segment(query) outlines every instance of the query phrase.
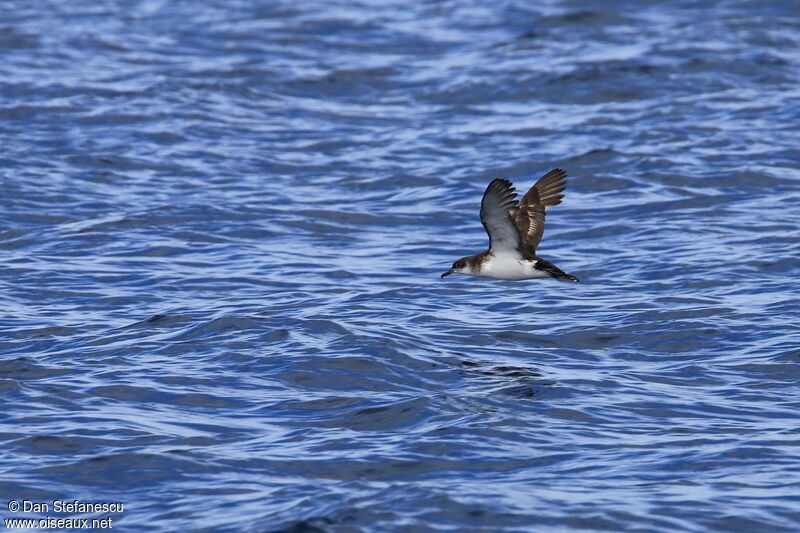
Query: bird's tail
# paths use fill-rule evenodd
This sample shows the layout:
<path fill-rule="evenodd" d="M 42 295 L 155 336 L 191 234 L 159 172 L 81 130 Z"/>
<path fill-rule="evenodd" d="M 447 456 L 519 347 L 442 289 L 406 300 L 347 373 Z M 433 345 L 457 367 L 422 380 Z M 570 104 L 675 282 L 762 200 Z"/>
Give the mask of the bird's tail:
<path fill-rule="evenodd" d="M 544 272 L 555 279 L 574 282 L 576 283 L 580 281 L 576 276 L 566 273 L 554 264 L 541 258 L 537 258 L 536 268 Z"/>

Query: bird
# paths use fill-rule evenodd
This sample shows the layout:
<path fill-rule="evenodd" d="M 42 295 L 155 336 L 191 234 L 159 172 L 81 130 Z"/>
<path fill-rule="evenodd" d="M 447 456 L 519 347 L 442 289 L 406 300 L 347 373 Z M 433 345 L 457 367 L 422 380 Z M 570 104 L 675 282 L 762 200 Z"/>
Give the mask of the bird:
<path fill-rule="evenodd" d="M 480 213 L 481 221 L 489 237 L 489 249 L 456 260 L 450 269 L 442 274 L 441 278 L 454 274 L 458 274 L 514 281 L 549 277 L 564 281 L 579 282 L 578 277 L 565 272 L 551 262 L 537 256 L 536 249 L 543 236 L 545 221 L 545 209 L 561 203 L 566 185 L 566 172 L 559 167 L 543 175 L 518 202 L 513 184 L 505 179 L 494 179 L 487 187 L 482 199 Z"/>

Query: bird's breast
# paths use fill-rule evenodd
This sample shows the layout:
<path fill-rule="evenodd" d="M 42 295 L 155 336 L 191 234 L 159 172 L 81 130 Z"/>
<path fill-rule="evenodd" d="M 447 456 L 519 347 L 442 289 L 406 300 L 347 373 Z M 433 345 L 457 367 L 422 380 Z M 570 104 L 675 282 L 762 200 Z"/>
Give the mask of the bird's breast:
<path fill-rule="evenodd" d="M 503 255 L 493 255 L 486 258 L 478 275 L 480 276 L 508 280 L 521 280 L 542 277 L 546 277 L 546 274 L 540 271 L 535 268 L 536 261 L 526 260 L 519 256 Z"/>

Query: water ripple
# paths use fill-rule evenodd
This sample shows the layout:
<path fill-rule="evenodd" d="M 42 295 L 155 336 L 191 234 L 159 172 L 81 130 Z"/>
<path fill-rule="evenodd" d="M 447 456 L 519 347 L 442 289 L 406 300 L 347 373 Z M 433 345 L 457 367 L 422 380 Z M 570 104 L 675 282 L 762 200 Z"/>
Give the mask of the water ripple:
<path fill-rule="evenodd" d="M 127 506 L 113 524 L 126 529 L 242 531 L 486 530 L 796 531 L 800 525 L 796 383 L 800 380 L 797 274 L 800 270 L 800 155 L 796 141 L 800 29 L 793 6 L 749 2 L 656 4 L 473 2 L 224 2 L 106 1 L 5 5 L 0 30 L 0 252 L 0 394 L 3 398 L 0 492 L 6 499 L 120 501 Z M 570 173 L 567 197 L 550 213 L 540 253 L 582 278 L 580 285 L 438 277 L 453 260 L 486 246 L 477 211 L 484 187 L 494 177 L 512 178 L 521 190 L 556 165 Z"/>

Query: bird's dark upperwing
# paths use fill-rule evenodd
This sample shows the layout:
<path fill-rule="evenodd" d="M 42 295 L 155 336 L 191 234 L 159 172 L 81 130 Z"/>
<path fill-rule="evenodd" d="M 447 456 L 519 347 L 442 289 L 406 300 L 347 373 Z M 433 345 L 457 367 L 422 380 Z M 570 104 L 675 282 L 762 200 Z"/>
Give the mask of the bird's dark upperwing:
<path fill-rule="evenodd" d="M 490 183 L 485 192 L 482 201 L 480 213 L 481 221 L 489 236 L 490 242 L 490 251 L 497 253 L 510 252 L 519 253 L 521 242 L 520 235 L 517 228 L 511 218 L 511 211 L 517 208 L 516 193 L 510 181 L 502 179 L 495 179 Z"/>
<path fill-rule="evenodd" d="M 531 259 L 535 257 L 535 252 L 543 236 L 545 221 L 545 208 L 557 205 L 561 202 L 566 185 L 566 174 L 564 170 L 557 168 L 547 173 L 527 192 L 519 203 L 517 209 L 512 212 L 512 217 L 521 239 L 521 249 L 523 256 Z"/>

